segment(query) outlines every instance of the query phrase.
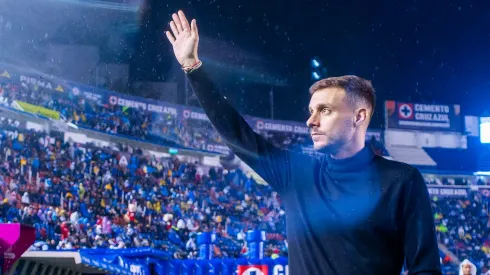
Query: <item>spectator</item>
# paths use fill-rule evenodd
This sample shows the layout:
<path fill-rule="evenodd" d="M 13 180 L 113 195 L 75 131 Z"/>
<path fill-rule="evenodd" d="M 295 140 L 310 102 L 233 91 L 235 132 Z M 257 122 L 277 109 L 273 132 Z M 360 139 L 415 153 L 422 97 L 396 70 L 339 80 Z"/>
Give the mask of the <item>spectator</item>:
<path fill-rule="evenodd" d="M 476 266 L 467 259 L 465 259 L 460 265 L 460 269 L 459 274 L 462 275 L 476 275 L 477 271 Z"/>

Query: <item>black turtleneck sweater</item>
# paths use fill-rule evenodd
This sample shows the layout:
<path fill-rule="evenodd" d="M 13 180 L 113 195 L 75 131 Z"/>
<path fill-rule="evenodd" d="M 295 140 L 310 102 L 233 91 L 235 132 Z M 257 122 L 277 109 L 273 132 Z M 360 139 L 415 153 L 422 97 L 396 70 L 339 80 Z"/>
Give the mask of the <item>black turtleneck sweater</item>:
<path fill-rule="evenodd" d="M 336 160 L 327 156 L 315 157 L 276 148 L 255 132 L 218 91 L 202 67 L 187 75 L 192 87 L 202 107 L 213 125 L 236 155 L 253 169 L 281 195 L 286 212 L 289 259 L 289 275 L 354 274 L 400 274 L 404 260 L 411 274 L 440 274 L 440 260 L 429 196 L 423 178 L 418 170 L 409 165 L 376 156 L 368 146 L 351 158 Z"/>

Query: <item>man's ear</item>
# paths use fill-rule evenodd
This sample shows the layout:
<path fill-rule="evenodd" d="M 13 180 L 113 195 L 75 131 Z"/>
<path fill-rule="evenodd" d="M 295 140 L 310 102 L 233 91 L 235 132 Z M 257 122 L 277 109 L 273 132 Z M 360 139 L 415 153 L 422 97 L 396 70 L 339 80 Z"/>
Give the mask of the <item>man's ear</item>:
<path fill-rule="evenodd" d="M 355 115 L 354 122 L 355 127 L 359 127 L 360 126 L 368 121 L 369 111 L 368 109 L 364 108 L 360 108 L 355 111 Z"/>

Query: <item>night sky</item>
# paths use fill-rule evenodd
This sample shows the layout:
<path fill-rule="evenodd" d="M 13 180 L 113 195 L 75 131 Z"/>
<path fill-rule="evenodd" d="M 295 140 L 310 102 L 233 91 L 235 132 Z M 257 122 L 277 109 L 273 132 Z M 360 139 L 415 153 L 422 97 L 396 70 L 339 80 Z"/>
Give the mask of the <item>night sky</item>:
<path fill-rule="evenodd" d="M 310 77 L 310 59 L 317 55 L 327 67 L 329 76 L 355 74 L 372 80 L 378 94 L 378 113 L 371 127 L 377 128 L 381 126 L 383 113 L 383 100 L 390 99 L 431 103 L 461 104 L 463 113 L 478 115 L 490 110 L 490 19 L 490 2 L 465 0 L 405 1 L 309 1 L 269 0 L 227 1 L 217 0 L 213 1 L 189 1 L 187 5 L 173 4 L 170 9 L 182 8 L 191 17 L 197 18 L 201 34 L 235 43 L 240 47 L 261 55 L 272 70 L 279 70 L 281 75 L 289 79 L 291 84 L 288 88 L 277 89 L 275 97 L 275 116 L 279 118 L 301 120 L 306 119 L 306 107 L 309 100 L 307 90 L 312 81 Z M 250 95 L 247 113 L 267 116 L 268 93 Z M 249 102 L 261 102 L 254 105 Z"/>

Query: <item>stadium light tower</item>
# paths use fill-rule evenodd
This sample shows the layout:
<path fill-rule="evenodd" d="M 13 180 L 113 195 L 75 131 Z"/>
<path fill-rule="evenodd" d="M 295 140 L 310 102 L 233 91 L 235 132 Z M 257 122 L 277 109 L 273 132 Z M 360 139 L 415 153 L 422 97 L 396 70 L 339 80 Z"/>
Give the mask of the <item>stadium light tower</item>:
<path fill-rule="evenodd" d="M 311 68 L 311 79 L 314 81 L 316 81 L 327 77 L 328 73 L 327 69 L 323 64 L 323 63 L 319 58 L 315 57 L 313 58 L 312 58 L 310 62 Z"/>

